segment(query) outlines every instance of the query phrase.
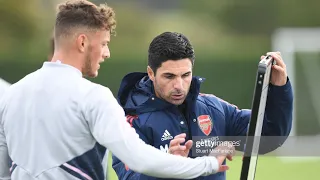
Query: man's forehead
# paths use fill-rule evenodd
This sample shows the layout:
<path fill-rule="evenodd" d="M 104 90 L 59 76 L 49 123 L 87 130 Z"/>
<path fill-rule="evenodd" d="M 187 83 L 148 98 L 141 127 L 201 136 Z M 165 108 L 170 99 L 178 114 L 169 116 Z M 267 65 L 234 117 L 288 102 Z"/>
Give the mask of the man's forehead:
<path fill-rule="evenodd" d="M 183 60 L 179 60 L 173 61 L 175 60 L 170 60 L 163 62 L 159 68 L 157 69 L 163 73 L 179 74 L 183 74 L 191 71 L 192 69 L 192 64 L 190 60 L 189 59 L 185 59 Z"/>
<path fill-rule="evenodd" d="M 192 71 L 192 69 L 188 67 L 170 67 L 166 68 L 159 68 L 157 71 L 160 73 L 158 74 L 167 75 L 182 75 L 187 73 L 191 73 Z"/>

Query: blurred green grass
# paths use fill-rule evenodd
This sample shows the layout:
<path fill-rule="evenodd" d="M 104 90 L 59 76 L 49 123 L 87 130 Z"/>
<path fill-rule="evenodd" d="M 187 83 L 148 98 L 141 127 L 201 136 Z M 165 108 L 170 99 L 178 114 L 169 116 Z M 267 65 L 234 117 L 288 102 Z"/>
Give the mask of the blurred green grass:
<path fill-rule="evenodd" d="M 320 179 L 320 170 L 319 172 L 320 165 L 320 161 L 319 157 L 313 158 L 315 159 L 302 157 L 297 160 L 295 157 L 296 160 L 283 160 L 274 156 L 261 156 L 258 160 L 258 164 L 256 173 L 255 180 L 307 180 L 305 179 L 311 180 L 315 180 Z M 241 170 L 242 160 L 242 156 L 236 156 L 231 162 L 227 162 L 230 168 L 227 173 L 227 180 L 239 180 Z M 118 180 L 117 176 L 111 166 L 111 158 L 109 158 L 109 167 L 108 165 L 109 176 L 108 180 Z"/>

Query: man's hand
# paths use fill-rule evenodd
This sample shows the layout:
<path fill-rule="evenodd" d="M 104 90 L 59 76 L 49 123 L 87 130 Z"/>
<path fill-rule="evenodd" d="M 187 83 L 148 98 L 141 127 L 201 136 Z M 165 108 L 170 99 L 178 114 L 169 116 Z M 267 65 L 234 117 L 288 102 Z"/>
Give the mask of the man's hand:
<path fill-rule="evenodd" d="M 171 154 L 175 155 L 179 155 L 184 157 L 188 157 L 189 152 L 192 147 L 193 143 L 193 141 L 191 140 L 189 140 L 183 145 L 180 144 L 185 142 L 186 135 L 185 132 L 174 137 L 174 139 L 170 141 L 169 150 L 168 152 Z"/>
<path fill-rule="evenodd" d="M 188 157 L 189 152 L 192 147 L 193 143 L 193 141 L 192 140 L 188 140 L 184 145 L 180 145 L 185 142 L 186 133 L 185 135 L 185 132 L 174 137 L 174 139 L 170 141 L 169 149 L 168 153 L 175 155 L 179 155 L 184 157 Z M 215 151 L 210 154 L 209 156 L 215 156 L 217 159 L 220 166 L 218 172 L 223 172 L 229 169 L 230 168 L 226 165 L 222 165 L 226 158 L 231 161 L 232 161 L 232 157 L 233 157 L 235 153 L 235 149 L 231 142 L 228 145 L 224 144 L 223 146 L 219 146 L 214 149 Z"/>
<path fill-rule="evenodd" d="M 235 154 L 235 148 L 232 144 L 231 142 L 227 144 L 229 145 L 224 144 L 223 146 L 219 146 L 215 148 L 213 152 L 211 152 L 210 156 L 214 156 L 216 157 L 218 161 L 220 166 L 218 172 L 223 172 L 229 169 L 229 166 L 225 165 L 223 165 L 223 161 L 224 162 L 226 158 L 231 161 L 232 161 L 232 158 Z"/>
<path fill-rule="evenodd" d="M 270 79 L 272 85 L 278 86 L 282 86 L 286 84 L 287 82 L 287 75 L 286 66 L 281 56 L 281 53 L 279 52 L 268 52 L 267 55 L 271 55 L 274 59 L 276 62 L 276 64 L 274 65 L 272 65 L 271 80 Z M 265 56 L 261 56 L 261 61 L 264 57 L 265 59 Z"/>

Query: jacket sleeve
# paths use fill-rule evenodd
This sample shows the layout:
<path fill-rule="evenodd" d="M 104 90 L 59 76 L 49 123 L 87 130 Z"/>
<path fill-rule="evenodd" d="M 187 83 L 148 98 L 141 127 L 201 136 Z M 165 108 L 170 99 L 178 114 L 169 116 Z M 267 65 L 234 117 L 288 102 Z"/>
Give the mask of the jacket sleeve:
<path fill-rule="evenodd" d="M 0 180 L 4 179 L 7 180 L 11 179 L 10 176 L 10 170 L 9 172 L 10 166 L 10 160 L 9 156 L 8 151 L 6 140 L 4 132 L 3 122 L 2 117 L 3 107 L 1 104 L 1 97 L 0 100 Z"/>
<path fill-rule="evenodd" d="M 269 90 L 266 105 L 265 113 L 264 117 L 261 137 L 260 142 L 260 148 L 259 153 L 262 154 L 270 152 L 276 149 L 281 146 L 289 135 L 291 128 L 292 124 L 293 102 L 293 94 L 291 84 L 288 78 L 286 85 L 282 86 L 273 86 L 271 83 L 269 86 Z M 247 135 L 248 127 L 251 115 L 251 110 L 247 109 L 239 109 L 235 106 L 223 100 L 219 99 L 220 104 L 222 105 L 225 116 L 226 126 L 226 136 L 242 136 L 241 140 L 245 140 L 245 136 Z M 243 151 L 243 147 L 244 143 L 240 143 L 243 144 L 236 149 Z"/>
<path fill-rule="evenodd" d="M 212 156 L 208 157 L 187 158 L 165 153 L 147 144 L 142 140 L 139 137 L 134 128 L 130 127 L 126 120 L 124 111 L 118 103 L 109 88 L 97 85 L 97 87 L 92 89 L 83 100 L 80 106 L 82 110 L 84 118 L 93 136 L 97 142 L 107 148 L 116 156 L 130 168 L 136 172 L 155 177 L 185 179 L 190 179 L 201 176 L 207 176 L 216 173 L 219 168 L 219 166 L 217 158 Z"/>
<path fill-rule="evenodd" d="M 145 179 L 152 180 L 157 178 L 147 176 L 140 173 L 134 172 L 133 170 L 129 169 L 127 165 L 126 165 L 117 158 L 116 156 L 112 155 L 112 161 L 113 159 L 112 166 L 115 171 L 117 175 L 119 180 L 140 180 Z M 129 115 L 128 114 L 127 119 L 128 123 L 136 130 L 136 132 L 139 136 L 139 138 L 143 140 L 146 144 L 150 144 L 151 143 L 150 140 L 147 139 L 147 134 L 145 134 L 142 128 L 138 125 L 139 120 L 138 117 L 133 117 Z"/>
<path fill-rule="evenodd" d="M 10 173 L 9 169 L 10 169 L 9 163 L 10 161 L 8 153 L 7 145 L 5 140 L 4 131 L 2 124 L 0 124 L 0 180 L 5 179 L 5 180 L 9 180 L 10 178 Z"/>

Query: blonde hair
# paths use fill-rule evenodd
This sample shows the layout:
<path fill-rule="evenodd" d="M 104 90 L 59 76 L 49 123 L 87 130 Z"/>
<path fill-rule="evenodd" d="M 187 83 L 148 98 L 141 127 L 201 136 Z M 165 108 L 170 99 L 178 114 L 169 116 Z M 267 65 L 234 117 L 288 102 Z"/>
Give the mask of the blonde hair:
<path fill-rule="evenodd" d="M 116 22 L 115 17 L 115 13 L 113 9 L 106 4 L 101 4 L 98 6 L 86 0 L 72 0 L 61 4 L 57 5 L 57 13 L 55 27 L 55 37 L 57 38 L 61 36 L 68 36 L 74 34 L 75 28 L 84 28 L 90 31 L 102 30 L 103 29 L 110 31 L 111 35 L 115 35 Z"/>

